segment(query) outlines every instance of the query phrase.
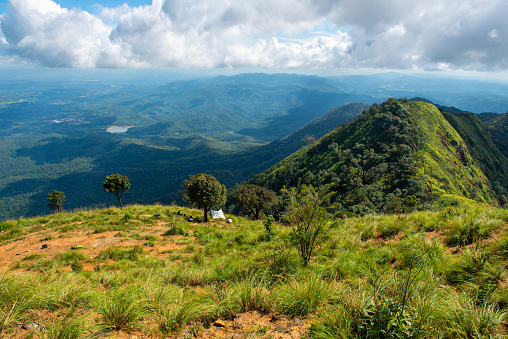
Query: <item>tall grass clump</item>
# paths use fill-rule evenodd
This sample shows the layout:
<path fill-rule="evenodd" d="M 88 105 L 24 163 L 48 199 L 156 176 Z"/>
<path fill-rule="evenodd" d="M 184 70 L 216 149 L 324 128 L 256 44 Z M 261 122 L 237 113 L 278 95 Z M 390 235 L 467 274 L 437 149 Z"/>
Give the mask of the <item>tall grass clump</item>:
<path fill-rule="evenodd" d="M 233 295 L 236 295 L 238 307 L 238 312 L 247 312 L 252 310 L 256 310 L 263 313 L 266 313 L 270 311 L 272 307 L 272 299 L 268 288 L 268 284 L 262 274 L 252 274 L 244 280 L 240 282 L 233 287 Z"/>
<path fill-rule="evenodd" d="M 352 277 L 358 277 L 366 275 L 369 271 L 369 267 L 365 260 L 364 256 L 361 253 L 346 251 L 340 253 L 334 261 L 323 269 L 322 276 L 324 279 L 333 280 L 339 280 L 346 279 Z"/>
<path fill-rule="evenodd" d="M 21 314 L 32 306 L 32 290 L 34 286 L 31 282 L 26 283 L 22 280 L 15 276 L 6 277 L 6 271 L 8 267 L 7 266 L 0 275 L 0 334 L 19 318 Z"/>
<path fill-rule="evenodd" d="M 175 301 L 176 302 L 159 304 L 153 311 L 154 317 L 159 329 L 162 333 L 170 333 L 179 331 L 184 326 L 195 320 L 205 320 L 210 316 L 211 310 L 210 304 L 201 298 L 188 294 L 183 294 L 180 299 Z"/>
<path fill-rule="evenodd" d="M 34 293 L 33 302 L 34 307 L 50 309 L 51 310 L 55 310 L 68 307 L 82 307 L 88 304 L 90 300 L 92 292 L 90 287 L 88 287 L 82 277 L 67 272 L 59 275 L 50 275 L 41 277 L 37 285 L 33 290 Z"/>
<path fill-rule="evenodd" d="M 135 328 L 139 325 L 139 320 L 146 310 L 146 301 L 135 289 L 131 288 L 125 289 L 115 289 L 108 291 L 96 298 L 95 305 L 97 311 L 102 317 L 102 323 L 106 328 L 119 331 L 120 330 L 126 330 Z"/>
<path fill-rule="evenodd" d="M 357 325 L 356 322 L 357 317 L 356 313 L 356 309 L 346 305 L 341 304 L 336 306 L 335 306 L 333 310 L 328 310 L 320 315 L 320 320 L 312 325 L 309 332 L 309 338 L 316 339 L 332 339 L 330 338 L 345 339 L 354 338 L 353 334 Z"/>
<path fill-rule="evenodd" d="M 70 251 L 63 252 L 58 255 L 58 259 L 62 265 L 69 265 L 75 262 L 86 259 L 87 257 L 82 253 L 78 251 L 74 250 L 70 250 Z"/>
<path fill-rule="evenodd" d="M 463 246 L 468 245 L 485 237 L 489 233 L 486 229 L 481 226 L 480 222 L 475 220 L 465 221 L 458 219 L 450 224 L 447 232 L 445 241 L 448 246 Z"/>
<path fill-rule="evenodd" d="M 76 317 L 73 311 L 61 318 L 57 316 L 53 317 L 40 331 L 36 330 L 37 337 L 41 339 L 73 339 L 84 338 L 86 334 L 90 332 L 93 328 L 91 319 L 86 315 Z"/>
<path fill-rule="evenodd" d="M 276 297 L 275 302 L 275 307 L 282 313 L 292 317 L 299 316 L 306 316 L 325 304 L 329 301 L 333 292 L 331 285 L 323 280 L 317 275 L 313 274 L 303 280 L 293 280 L 288 283 L 279 286 L 275 292 Z"/>
<path fill-rule="evenodd" d="M 109 247 L 99 253 L 97 259 L 102 260 L 112 259 L 113 260 L 130 260 L 135 261 L 139 259 L 144 253 L 143 249 L 140 245 L 136 245 L 132 248 L 123 250 L 119 248 Z"/>
<path fill-rule="evenodd" d="M 300 266 L 300 262 L 296 256 L 291 249 L 285 246 L 278 247 L 272 248 L 267 248 L 263 250 L 264 261 L 266 265 L 266 269 L 270 280 L 274 282 L 287 280 L 294 276 L 297 271 L 298 267 Z"/>
<path fill-rule="evenodd" d="M 437 322 L 442 326 L 445 337 L 454 338 L 488 338 L 495 334 L 497 327 L 506 320 L 507 312 L 499 310 L 495 304 L 489 303 L 485 303 L 478 306 L 474 300 L 463 294 L 450 293 L 438 307 L 438 311 L 436 315 Z"/>
<path fill-rule="evenodd" d="M 468 283 L 497 283 L 501 280 L 502 272 L 491 265 L 488 256 L 482 249 L 478 248 L 473 250 L 468 249 L 462 254 L 458 260 L 453 263 L 445 272 L 445 278 L 450 284 L 457 285 Z"/>

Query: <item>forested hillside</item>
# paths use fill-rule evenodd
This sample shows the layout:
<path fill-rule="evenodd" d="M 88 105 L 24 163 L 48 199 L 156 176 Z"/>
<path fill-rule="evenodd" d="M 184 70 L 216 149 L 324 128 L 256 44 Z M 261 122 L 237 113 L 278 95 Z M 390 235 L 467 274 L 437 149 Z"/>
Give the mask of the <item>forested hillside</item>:
<path fill-rule="evenodd" d="M 490 114 L 484 115 L 480 114 L 480 118 L 485 118 L 483 121 L 492 135 L 494 140 L 497 144 L 502 153 L 508 158 L 508 112 L 503 114 Z"/>
<path fill-rule="evenodd" d="M 497 203 L 496 195 L 492 188 L 492 184 L 481 168 L 490 173 L 501 173 L 499 169 L 491 168 L 505 159 L 493 164 L 489 163 L 479 164 L 481 154 L 476 148 L 471 151 L 469 145 L 445 118 L 435 106 L 428 103 L 391 99 L 379 105 L 374 104 L 360 116 L 330 133 L 269 169 L 253 178 L 251 182 L 277 191 L 284 187 L 289 187 L 301 184 L 323 185 L 329 183 L 335 184 L 335 207 L 337 211 L 343 210 L 361 214 L 384 211 L 395 212 L 430 206 L 439 200 L 448 203 L 450 199 L 466 198 L 489 203 Z M 489 158 L 493 154 L 500 155 L 499 150 L 489 150 Z M 479 124 L 476 130 L 481 131 Z M 484 147 L 493 146 L 487 143 Z"/>
<path fill-rule="evenodd" d="M 148 142 L 121 135 L 116 135 L 100 132 L 87 135 L 67 136 L 52 134 L 38 141 L 19 143 L 26 146 L 10 152 L 8 146 L 4 151 L 4 161 L 0 163 L 0 168 L 6 177 L 4 181 L 4 187 L 0 189 L 0 219 L 11 217 L 36 215 L 48 212 L 46 195 L 54 189 L 66 192 L 67 198 L 64 208 L 71 209 L 89 206 L 102 206 L 113 204 L 114 200 L 103 192 L 102 183 L 106 175 L 120 172 L 130 178 L 132 186 L 125 198 L 125 203 L 154 203 L 159 202 L 168 204 L 174 201 L 181 202 L 181 182 L 191 174 L 203 172 L 213 173 L 218 179 L 229 187 L 248 179 L 250 175 L 261 172 L 302 147 L 305 143 L 303 139 L 306 135 L 318 138 L 361 113 L 369 105 L 355 103 L 337 107 L 282 139 L 264 145 L 257 143 L 246 143 L 242 146 L 237 146 L 202 135 L 196 135 L 185 137 L 171 137 L 172 146 L 152 140 Z M 9 146 L 16 149 L 16 140 Z"/>

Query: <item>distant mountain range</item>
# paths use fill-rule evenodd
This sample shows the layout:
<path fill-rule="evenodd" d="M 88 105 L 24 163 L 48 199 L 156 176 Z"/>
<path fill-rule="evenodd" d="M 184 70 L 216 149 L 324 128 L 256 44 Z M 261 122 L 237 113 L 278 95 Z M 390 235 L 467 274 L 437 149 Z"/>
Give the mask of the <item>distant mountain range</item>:
<path fill-rule="evenodd" d="M 421 96 L 449 106 L 468 107 L 485 103 L 485 108 L 475 112 L 502 112 L 508 107 L 508 96 L 500 94 L 508 86 L 494 83 L 483 84 L 488 92 L 470 92 L 482 84 L 477 81 L 465 81 L 468 86 L 459 86 L 457 79 L 433 79 L 431 87 L 427 77 L 390 74 L 370 76 L 319 77 L 290 74 L 246 74 L 172 81 L 162 85 L 160 77 L 151 85 L 147 78 L 138 81 L 101 75 L 78 72 L 75 77 L 67 76 L 64 82 L 34 74 L 32 82 L 11 78 L 0 84 L 0 209 L 0 219 L 48 213 L 46 195 L 54 189 L 63 191 L 68 196 L 63 208 L 69 209 L 114 204 L 116 200 L 102 191 L 102 182 L 107 174 L 119 173 L 129 176 L 133 187 L 124 197 L 124 203 L 169 203 L 180 200 L 180 184 L 188 175 L 203 172 L 212 173 L 222 182 L 231 187 L 266 169 L 305 146 L 312 138 L 317 139 L 334 130 L 342 123 L 353 120 L 373 103 L 380 103 L 392 96 Z M 506 114 L 484 113 L 477 116 L 453 109 L 457 111 L 442 114 L 463 139 L 456 142 L 466 148 L 477 169 L 489 178 L 497 177 L 503 187 L 503 163 L 498 154 L 506 158 Z M 492 202 L 495 198 L 489 188 L 478 193 L 478 199 Z M 112 126 L 128 126 L 127 133 L 110 134 L 105 131 Z M 456 98 L 464 98 L 463 105 L 450 95 L 445 101 L 446 95 L 460 91 Z M 450 191 L 456 195 L 461 189 L 454 186 Z M 473 175 L 472 180 L 485 180 Z"/>

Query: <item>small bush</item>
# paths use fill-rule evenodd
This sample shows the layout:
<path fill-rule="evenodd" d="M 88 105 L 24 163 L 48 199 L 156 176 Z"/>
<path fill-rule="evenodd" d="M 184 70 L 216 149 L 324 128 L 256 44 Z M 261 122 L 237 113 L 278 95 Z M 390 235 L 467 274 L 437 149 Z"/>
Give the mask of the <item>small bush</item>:
<path fill-rule="evenodd" d="M 71 263 L 71 268 L 73 272 L 78 272 L 82 271 L 83 267 L 83 264 L 79 261 L 73 261 L 75 262 Z"/>
<path fill-rule="evenodd" d="M 178 235 L 187 236 L 188 234 L 188 232 L 183 229 L 180 225 L 173 224 L 166 232 L 164 232 L 163 236 L 167 236 Z"/>
<path fill-rule="evenodd" d="M 73 263 L 81 260 L 86 259 L 86 256 L 82 253 L 78 251 L 71 251 L 73 250 L 69 251 L 63 252 L 59 254 L 59 261 L 64 265 L 69 265 Z"/>

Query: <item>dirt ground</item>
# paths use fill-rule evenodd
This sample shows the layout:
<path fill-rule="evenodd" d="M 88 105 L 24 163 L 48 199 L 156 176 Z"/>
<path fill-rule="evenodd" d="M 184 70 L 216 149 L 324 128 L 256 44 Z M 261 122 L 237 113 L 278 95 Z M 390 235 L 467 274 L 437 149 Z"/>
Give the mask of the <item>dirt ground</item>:
<path fill-rule="evenodd" d="M 37 231 L 24 236 L 22 240 L 18 240 L 2 246 L 0 246 L 0 265 L 1 271 L 12 266 L 17 262 L 30 255 L 36 254 L 49 258 L 53 258 L 60 253 L 71 250 L 71 246 L 82 246 L 79 251 L 92 259 L 97 256 L 99 252 L 111 246 L 131 247 L 135 245 L 143 245 L 146 240 L 139 240 L 120 237 L 115 237 L 118 231 L 105 232 L 94 234 L 89 230 L 74 231 L 62 233 L 50 230 Z M 187 245 L 180 245 L 173 242 L 166 242 L 162 243 L 157 243 L 152 247 L 143 246 L 144 251 L 152 256 L 164 256 L 168 250 L 185 248 Z M 158 237 L 168 229 L 164 222 L 160 221 L 155 225 L 143 225 L 143 234 L 148 234 L 158 236 Z M 166 237 L 169 241 L 181 238 L 181 236 Z M 85 265 L 83 270 L 92 270 L 91 265 Z M 48 245 L 45 249 L 42 245 Z"/>

